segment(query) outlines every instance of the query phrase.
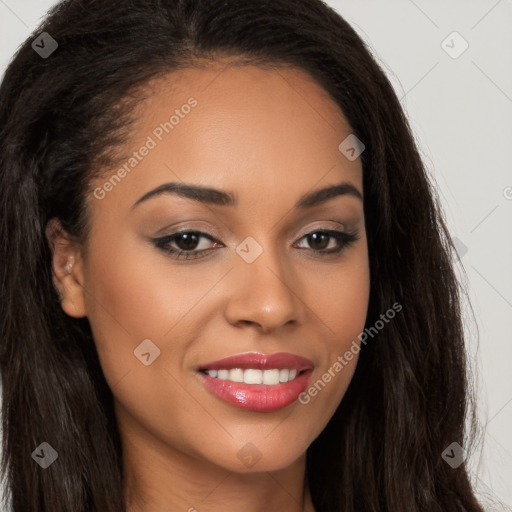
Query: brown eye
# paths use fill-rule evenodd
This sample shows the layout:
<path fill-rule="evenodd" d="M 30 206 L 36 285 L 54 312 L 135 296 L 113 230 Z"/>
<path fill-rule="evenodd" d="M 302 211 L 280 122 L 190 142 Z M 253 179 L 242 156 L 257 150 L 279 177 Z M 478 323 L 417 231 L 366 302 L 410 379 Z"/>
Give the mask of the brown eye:
<path fill-rule="evenodd" d="M 178 259 L 196 259 L 204 256 L 215 248 L 213 247 L 207 247 L 203 249 L 197 249 L 201 239 L 206 239 L 211 241 L 217 243 L 210 235 L 197 231 L 180 231 L 154 240 L 155 245 L 169 254 Z"/>
<path fill-rule="evenodd" d="M 314 233 L 307 235 L 306 239 L 307 239 L 308 243 L 312 249 L 317 250 L 324 250 L 328 247 L 330 239 L 333 237 L 323 232 L 317 232 L 319 233 Z"/>
<path fill-rule="evenodd" d="M 359 239 L 357 232 L 343 232 L 335 230 L 316 230 L 318 231 L 308 233 L 301 238 L 305 239 L 311 250 L 318 253 L 320 255 L 327 255 L 340 252 L 354 242 Z M 332 247 L 328 249 L 332 239 L 333 239 L 337 242 L 337 246 Z"/>
<path fill-rule="evenodd" d="M 186 250 L 192 250 L 196 249 L 198 244 L 201 237 L 198 233 L 192 232 L 184 233 L 176 236 L 174 242 L 177 245 L 179 249 Z"/>

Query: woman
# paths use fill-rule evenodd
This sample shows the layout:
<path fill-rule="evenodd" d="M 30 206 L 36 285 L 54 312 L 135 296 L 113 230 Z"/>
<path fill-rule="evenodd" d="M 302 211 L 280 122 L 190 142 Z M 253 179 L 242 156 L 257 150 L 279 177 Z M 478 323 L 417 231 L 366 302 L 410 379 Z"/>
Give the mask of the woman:
<path fill-rule="evenodd" d="M 388 80 L 356 33 L 339 15 L 318 0 L 225 1 L 183 0 L 70 0 L 56 6 L 34 36 L 23 45 L 8 68 L 0 90 L 2 283 L 1 292 L 4 469 L 14 512 L 45 511 L 275 510 L 300 511 L 479 511 L 462 454 L 468 448 L 464 426 L 469 398 L 458 290 L 452 267 L 450 238 L 400 104 Z"/>

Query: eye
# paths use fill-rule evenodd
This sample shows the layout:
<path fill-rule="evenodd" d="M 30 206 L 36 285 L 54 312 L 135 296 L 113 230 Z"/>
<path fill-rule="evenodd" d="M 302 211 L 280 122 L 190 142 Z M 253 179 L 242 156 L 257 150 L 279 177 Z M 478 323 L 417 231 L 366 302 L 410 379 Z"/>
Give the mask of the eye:
<path fill-rule="evenodd" d="M 300 240 L 304 239 L 310 246 L 313 251 L 319 253 L 319 255 L 326 255 L 338 253 L 359 239 L 357 231 L 351 232 L 346 232 L 335 230 L 317 230 L 306 234 Z M 334 240 L 334 247 L 331 245 Z"/>
<path fill-rule="evenodd" d="M 155 246 L 169 254 L 176 259 L 197 259 L 206 256 L 208 253 L 223 245 L 211 236 L 203 232 L 190 230 L 177 232 L 153 240 Z M 319 256 L 326 256 L 339 253 L 354 242 L 359 239 L 357 231 L 351 232 L 346 232 L 334 230 L 318 230 L 305 234 L 300 240 L 305 240 L 310 246 L 310 250 Z M 214 247 L 207 247 L 200 249 L 201 244 L 200 239 L 204 239 L 214 243 Z M 300 249 L 309 249 L 300 247 Z"/>
<path fill-rule="evenodd" d="M 206 239 L 215 242 L 214 238 L 205 233 L 197 231 L 180 231 L 154 240 L 155 245 L 159 248 L 172 255 L 177 259 L 198 259 L 215 248 L 197 249 L 200 239 Z M 174 244 L 178 247 L 176 248 L 170 244 Z"/>

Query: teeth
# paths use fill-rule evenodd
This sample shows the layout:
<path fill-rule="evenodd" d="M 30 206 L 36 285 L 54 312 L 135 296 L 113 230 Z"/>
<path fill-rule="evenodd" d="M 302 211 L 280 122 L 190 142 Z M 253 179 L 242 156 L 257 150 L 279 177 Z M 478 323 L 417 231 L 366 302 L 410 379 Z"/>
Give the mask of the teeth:
<path fill-rule="evenodd" d="M 229 372 L 228 380 L 230 380 L 234 382 L 244 382 L 244 373 L 242 369 L 231 369 Z"/>
<path fill-rule="evenodd" d="M 277 369 L 271 369 L 269 370 L 264 370 L 263 373 L 263 384 L 270 385 L 274 385 L 279 384 L 279 370 Z"/>
<path fill-rule="evenodd" d="M 208 370 L 207 373 L 210 377 L 222 380 L 228 380 L 234 382 L 243 382 L 247 384 L 253 384 L 276 385 L 294 380 L 298 373 L 297 369 L 269 369 L 265 370 L 257 369 L 245 369 L 236 368 L 228 370 L 226 369 L 212 370 Z"/>
<path fill-rule="evenodd" d="M 229 375 L 229 371 L 225 369 L 220 369 L 222 370 L 218 370 L 217 377 L 218 379 L 223 380 L 227 380 Z"/>
<path fill-rule="evenodd" d="M 282 369 L 279 373 L 279 381 L 283 383 L 287 381 L 288 383 L 290 370 L 286 369 Z"/>
<path fill-rule="evenodd" d="M 256 369 L 248 369 L 244 371 L 244 383 L 249 384 L 261 384 L 262 382 L 262 370 Z"/>

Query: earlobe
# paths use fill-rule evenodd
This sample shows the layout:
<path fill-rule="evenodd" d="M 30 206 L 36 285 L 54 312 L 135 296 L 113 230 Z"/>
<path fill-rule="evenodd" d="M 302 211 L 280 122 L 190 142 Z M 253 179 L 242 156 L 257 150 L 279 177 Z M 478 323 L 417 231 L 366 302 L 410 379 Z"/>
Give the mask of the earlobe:
<path fill-rule="evenodd" d="M 83 267 L 80 248 L 80 245 L 70 237 L 62 227 L 58 219 L 54 218 L 49 221 L 46 228 L 46 235 L 52 255 L 52 268 L 53 282 L 61 299 L 61 307 L 66 314 L 72 317 L 81 318 L 87 316 L 84 298 L 84 280 Z"/>
<path fill-rule="evenodd" d="M 68 260 L 64 266 L 60 269 L 53 268 L 54 283 L 59 291 L 61 298 L 61 307 L 67 315 L 77 318 L 81 318 L 86 316 L 86 309 L 84 299 L 84 292 L 82 274 L 78 264 L 76 264 L 74 255 L 70 255 Z"/>

